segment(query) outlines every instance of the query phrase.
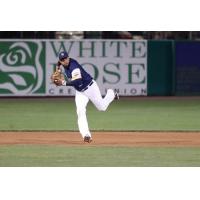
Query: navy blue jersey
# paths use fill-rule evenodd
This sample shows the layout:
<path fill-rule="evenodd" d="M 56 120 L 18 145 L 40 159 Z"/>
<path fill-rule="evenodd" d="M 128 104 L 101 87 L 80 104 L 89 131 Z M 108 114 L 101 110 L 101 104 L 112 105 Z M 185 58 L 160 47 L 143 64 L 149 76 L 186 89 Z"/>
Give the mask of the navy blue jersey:
<path fill-rule="evenodd" d="M 63 69 L 65 69 L 65 73 L 67 77 L 68 78 L 72 80 L 71 83 L 74 88 L 79 91 L 81 91 L 85 89 L 91 82 L 93 78 L 88 74 L 78 62 L 74 59 L 70 58 L 70 61 L 68 66 Z M 80 76 L 82 77 L 78 77 L 78 79 L 73 80 L 73 77 L 74 73 L 78 71 L 78 73 L 80 69 Z"/>

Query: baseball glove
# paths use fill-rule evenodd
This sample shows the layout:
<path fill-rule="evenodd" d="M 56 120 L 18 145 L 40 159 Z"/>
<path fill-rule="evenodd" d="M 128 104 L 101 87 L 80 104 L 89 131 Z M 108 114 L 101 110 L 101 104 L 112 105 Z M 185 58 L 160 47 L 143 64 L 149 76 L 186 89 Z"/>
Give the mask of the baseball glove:
<path fill-rule="evenodd" d="M 60 69 L 56 69 L 56 70 L 51 76 L 52 83 L 53 83 L 57 86 L 61 86 L 63 81 L 65 81 L 65 78 Z"/>

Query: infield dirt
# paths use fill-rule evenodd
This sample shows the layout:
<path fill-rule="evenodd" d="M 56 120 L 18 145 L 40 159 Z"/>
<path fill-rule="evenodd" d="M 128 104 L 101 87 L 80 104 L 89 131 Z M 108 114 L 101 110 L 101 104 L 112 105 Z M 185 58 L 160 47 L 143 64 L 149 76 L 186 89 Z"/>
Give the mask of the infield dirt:
<path fill-rule="evenodd" d="M 94 132 L 92 135 L 93 140 L 91 144 L 84 143 L 79 133 L 77 132 L 0 132 L 0 145 L 12 145 L 21 144 L 42 145 L 40 144 L 49 145 L 55 145 L 78 146 L 118 146 L 123 147 L 121 146 L 128 147 L 200 147 L 200 132 Z"/>

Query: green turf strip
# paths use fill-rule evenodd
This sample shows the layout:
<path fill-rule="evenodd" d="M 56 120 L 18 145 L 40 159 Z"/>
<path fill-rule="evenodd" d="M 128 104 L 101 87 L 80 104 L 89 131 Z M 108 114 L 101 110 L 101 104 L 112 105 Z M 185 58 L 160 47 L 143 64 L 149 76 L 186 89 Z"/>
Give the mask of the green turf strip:
<path fill-rule="evenodd" d="M 200 148 L 171 148 L 144 148 L 110 147 L 72 147 L 58 146 L 26 145 L 15 145 L 13 146 L 0 146 L 0 166 L 3 167 L 193 167 L 200 166 Z"/>
<path fill-rule="evenodd" d="M 87 111 L 89 125 L 91 130 L 114 130 L 131 131 L 133 130 L 138 131 L 142 130 L 151 131 L 165 131 L 170 130 L 179 131 L 200 131 L 200 99 L 169 99 L 133 98 L 134 99 L 126 100 L 122 99 L 118 101 L 114 101 L 110 106 L 106 112 L 101 112 L 97 111 L 93 104 L 89 103 Z M 47 130 L 51 131 L 56 130 L 70 130 L 74 131 L 78 130 L 75 104 L 73 99 L 65 99 L 0 99 L 0 130 Z"/>

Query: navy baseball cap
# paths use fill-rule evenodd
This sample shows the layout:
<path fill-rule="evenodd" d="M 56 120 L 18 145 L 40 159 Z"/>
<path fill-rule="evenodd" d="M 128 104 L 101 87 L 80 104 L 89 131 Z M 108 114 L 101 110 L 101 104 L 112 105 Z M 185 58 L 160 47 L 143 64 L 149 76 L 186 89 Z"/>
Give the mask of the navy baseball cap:
<path fill-rule="evenodd" d="M 68 57 L 68 53 L 65 51 L 63 51 L 59 53 L 59 60 L 60 60 L 64 59 Z"/>

